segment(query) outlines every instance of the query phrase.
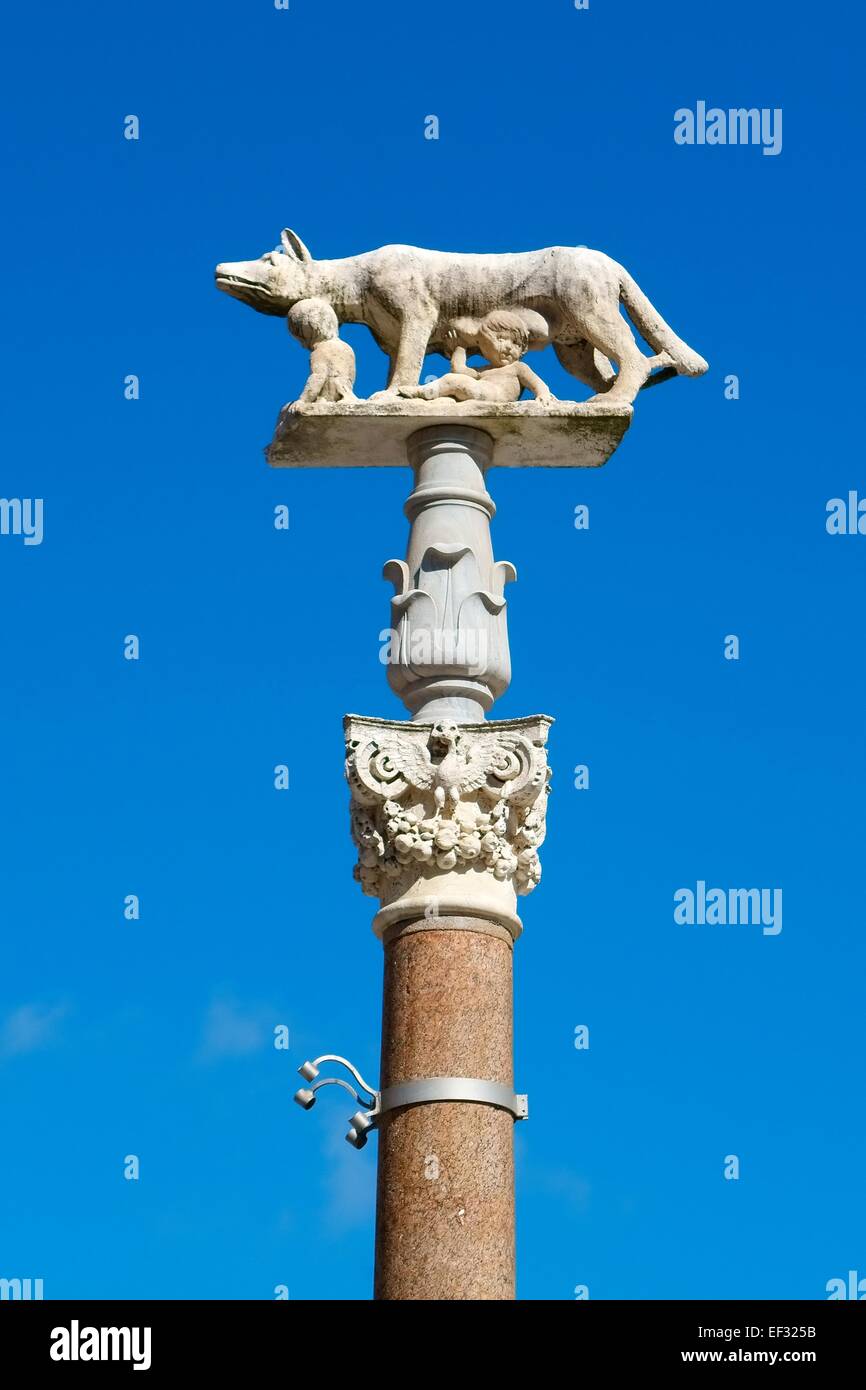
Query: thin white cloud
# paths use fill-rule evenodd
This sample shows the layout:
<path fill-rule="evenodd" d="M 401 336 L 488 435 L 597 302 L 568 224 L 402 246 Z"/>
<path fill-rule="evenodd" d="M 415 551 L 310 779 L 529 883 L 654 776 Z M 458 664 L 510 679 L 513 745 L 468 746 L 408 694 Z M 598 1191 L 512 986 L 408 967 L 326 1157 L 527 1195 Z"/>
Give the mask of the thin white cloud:
<path fill-rule="evenodd" d="M 578 1173 L 561 1166 L 536 1165 L 530 1172 L 530 1179 L 537 1188 L 573 1210 L 583 1212 L 588 1209 L 592 1191 L 590 1183 Z"/>
<path fill-rule="evenodd" d="M 47 1007 L 36 1004 L 25 1004 L 9 1013 L 0 1026 L 0 1059 L 29 1054 L 50 1045 L 56 1036 L 57 1026 L 67 1012 L 66 1006 Z"/>
<path fill-rule="evenodd" d="M 205 1015 L 198 1055 L 199 1060 L 210 1062 L 227 1058 L 246 1056 L 263 1049 L 273 1037 L 273 1029 L 279 1021 L 273 1010 L 259 1005 L 242 1005 L 228 997 L 217 997 L 212 1000 Z"/>

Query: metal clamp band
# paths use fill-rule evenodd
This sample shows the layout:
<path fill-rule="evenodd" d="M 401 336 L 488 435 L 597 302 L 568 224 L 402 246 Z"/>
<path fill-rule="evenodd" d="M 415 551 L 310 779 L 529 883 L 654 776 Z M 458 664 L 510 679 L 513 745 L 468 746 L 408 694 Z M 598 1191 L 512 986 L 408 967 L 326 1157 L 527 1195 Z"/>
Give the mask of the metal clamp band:
<path fill-rule="evenodd" d="M 459 1077 L 434 1077 L 409 1081 L 386 1088 L 381 1092 L 376 1110 L 381 1113 L 398 1108 L 434 1102 L 468 1102 L 486 1104 L 509 1112 L 516 1121 L 528 1119 L 528 1097 L 524 1094 L 515 1094 L 508 1085 L 473 1078 Z"/>
<path fill-rule="evenodd" d="M 345 1058 L 336 1054 L 325 1054 L 311 1061 L 306 1061 L 298 1068 L 299 1074 L 314 1085 L 299 1089 L 293 1098 L 306 1111 L 313 1107 L 321 1088 L 335 1085 L 349 1092 L 362 1107 L 350 1117 L 347 1141 L 358 1150 L 366 1145 L 368 1132 L 376 1127 L 381 1115 L 390 1110 L 438 1102 L 465 1102 L 489 1105 L 507 1112 L 517 1121 L 528 1119 L 528 1097 L 524 1094 L 515 1094 L 507 1084 L 465 1077 L 436 1077 L 411 1080 L 389 1087 L 380 1092 L 369 1085 L 354 1066 Z M 360 1091 L 341 1077 L 319 1077 L 319 1066 L 325 1062 L 334 1063 L 346 1069 L 357 1083 Z"/>

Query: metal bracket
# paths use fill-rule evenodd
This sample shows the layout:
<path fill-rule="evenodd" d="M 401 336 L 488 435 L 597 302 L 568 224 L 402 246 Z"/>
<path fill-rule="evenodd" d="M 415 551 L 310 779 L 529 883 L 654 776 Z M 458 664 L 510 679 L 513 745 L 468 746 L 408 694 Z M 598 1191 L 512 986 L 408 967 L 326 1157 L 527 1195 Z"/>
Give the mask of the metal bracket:
<path fill-rule="evenodd" d="M 459 1077 L 434 1077 L 409 1081 L 387 1088 L 379 1094 L 378 1113 L 398 1108 L 436 1102 L 470 1102 L 486 1104 L 510 1112 L 515 1121 L 528 1119 L 528 1097 L 524 1094 L 515 1094 L 507 1085 L 473 1078 Z"/>
<path fill-rule="evenodd" d="M 293 1098 L 304 1110 L 312 1108 L 319 1090 L 326 1085 L 337 1085 L 346 1090 L 366 1108 L 358 1111 L 350 1117 L 350 1128 L 346 1136 L 347 1142 L 359 1149 L 365 1146 L 368 1132 L 377 1125 L 380 1116 L 390 1110 L 438 1102 L 462 1102 L 486 1104 L 510 1113 L 515 1121 L 528 1119 L 528 1097 L 524 1094 L 516 1094 L 506 1084 L 465 1077 L 436 1077 L 411 1080 L 377 1091 L 364 1081 L 359 1072 L 344 1058 L 335 1054 L 328 1054 L 306 1062 L 297 1070 L 305 1080 L 316 1082 L 311 1088 L 301 1088 Z M 340 1077 L 319 1078 L 319 1065 L 324 1062 L 332 1062 L 348 1070 L 366 1096 Z"/>

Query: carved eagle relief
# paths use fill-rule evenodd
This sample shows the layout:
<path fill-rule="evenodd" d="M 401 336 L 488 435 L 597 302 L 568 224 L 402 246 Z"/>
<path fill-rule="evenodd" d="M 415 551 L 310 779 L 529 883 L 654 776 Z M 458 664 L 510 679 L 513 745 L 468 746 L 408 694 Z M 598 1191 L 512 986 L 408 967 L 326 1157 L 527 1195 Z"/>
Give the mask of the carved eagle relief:
<path fill-rule="evenodd" d="M 377 803 L 384 794 L 397 802 L 410 790 L 432 794 L 438 810 L 448 817 L 464 796 L 486 788 L 495 800 L 515 801 L 526 788 L 535 796 L 539 787 L 536 751 L 528 738 L 517 734 L 475 731 L 467 738 L 456 723 L 441 721 L 434 726 L 425 742 L 401 736 L 381 735 L 356 749 L 350 761 L 356 787 L 358 781 Z"/>

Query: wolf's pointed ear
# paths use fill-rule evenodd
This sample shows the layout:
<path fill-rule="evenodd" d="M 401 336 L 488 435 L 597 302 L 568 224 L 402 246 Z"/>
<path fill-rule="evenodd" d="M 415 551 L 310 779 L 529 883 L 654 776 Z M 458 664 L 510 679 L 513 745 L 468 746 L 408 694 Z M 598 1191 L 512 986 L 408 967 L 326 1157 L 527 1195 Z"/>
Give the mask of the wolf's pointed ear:
<path fill-rule="evenodd" d="M 309 264 L 312 260 L 310 252 L 304 243 L 296 233 L 290 229 L 284 229 L 281 233 L 281 242 L 286 254 L 292 256 L 302 262 Z"/>

